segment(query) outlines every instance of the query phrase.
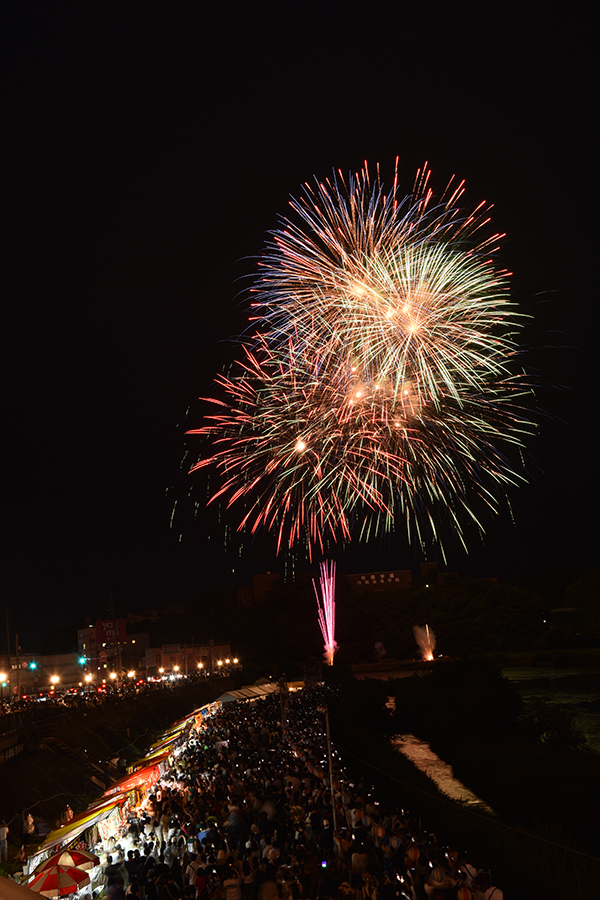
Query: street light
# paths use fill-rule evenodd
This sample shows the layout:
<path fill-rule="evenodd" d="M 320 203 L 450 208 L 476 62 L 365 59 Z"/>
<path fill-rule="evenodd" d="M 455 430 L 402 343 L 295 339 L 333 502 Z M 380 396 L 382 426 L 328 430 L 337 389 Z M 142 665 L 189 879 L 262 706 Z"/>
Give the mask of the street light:
<path fill-rule="evenodd" d="M 0 672 L 1 692 L 1 696 L 3 701 L 4 693 L 4 688 L 6 684 L 6 682 L 7 676 L 5 672 Z"/>
<path fill-rule="evenodd" d="M 110 678 L 113 682 L 117 677 L 117 673 L 115 672 L 111 672 L 109 675 Z"/>
<path fill-rule="evenodd" d="M 92 679 L 92 675 L 90 674 L 86 674 L 85 676 L 85 680 L 88 684 L 91 683 Z"/>
<path fill-rule="evenodd" d="M 52 677 L 51 675 L 50 681 L 52 685 L 56 685 L 58 684 L 60 680 L 59 676 L 55 675 L 53 675 Z"/>
<path fill-rule="evenodd" d="M 128 673 L 128 677 L 131 678 L 135 678 L 136 673 L 135 670 L 130 670 Z"/>

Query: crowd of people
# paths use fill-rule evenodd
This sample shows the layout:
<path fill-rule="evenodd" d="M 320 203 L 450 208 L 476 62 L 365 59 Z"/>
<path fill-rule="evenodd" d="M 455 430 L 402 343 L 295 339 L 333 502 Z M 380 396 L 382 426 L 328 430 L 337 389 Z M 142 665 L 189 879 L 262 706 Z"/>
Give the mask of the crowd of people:
<path fill-rule="evenodd" d="M 120 683 L 105 682 L 96 687 L 83 686 L 66 689 L 47 690 L 35 690 L 19 695 L 0 699 L 0 715 L 10 715 L 18 712 L 33 711 L 41 708 L 72 709 L 100 706 L 106 702 L 139 695 L 162 689 L 174 689 L 175 684 L 168 680 L 124 680 Z M 200 680 L 201 676 L 194 673 L 187 680 Z"/>
<path fill-rule="evenodd" d="M 373 787 L 354 778 L 334 752 L 334 785 L 328 781 L 326 750 L 323 735 L 323 707 L 329 701 L 328 690 L 321 685 L 289 697 L 283 708 L 277 696 L 252 703 L 230 703 L 204 721 L 202 729 L 186 740 L 169 771 L 152 790 L 128 823 L 127 841 L 113 842 L 104 869 L 104 895 L 113 900 L 129 895 L 146 900 L 358 900 L 469 900 L 503 900 L 503 892 L 491 882 L 489 872 L 480 871 L 453 847 L 443 846 L 414 817 L 378 796 Z"/>

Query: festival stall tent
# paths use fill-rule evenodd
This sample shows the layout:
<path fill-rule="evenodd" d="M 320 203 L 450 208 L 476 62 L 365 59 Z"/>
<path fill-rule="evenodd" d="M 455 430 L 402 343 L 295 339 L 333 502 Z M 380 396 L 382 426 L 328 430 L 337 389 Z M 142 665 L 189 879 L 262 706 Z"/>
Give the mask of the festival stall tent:
<path fill-rule="evenodd" d="M 144 769 L 150 766 L 162 766 L 172 753 L 174 748 L 170 748 L 166 750 L 157 751 L 138 760 L 130 766 L 128 768 L 128 773 L 132 774 L 141 769 Z"/>
<path fill-rule="evenodd" d="M 51 832 L 46 838 L 35 854 L 30 857 L 27 863 L 27 868 L 29 874 L 54 852 L 66 847 L 94 826 L 97 826 L 103 838 L 111 833 L 115 833 L 124 820 L 123 808 L 128 799 L 127 793 L 120 793 L 108 798 L 104 797 L 84 811 L 78 814 L 68 823 Z"/>
<path fill-rule="evenodd" d="M 3 900 L 35 900 L 40 896 L 28 888 L 0 875 L 0 897 Z"/>
<path fill-rule="evenodd" d="M 251 700 L 264 697 L 279 690 L 279 685 L 275 683 L 268 683 L 263 685 L 253 685 L 245 686 L 237 690 L 232 690 L 221 695 L 214 703 L 227 703 L 239 700 Z"/>
<path fill-rule="evenodd" d="M 160 777 L 160 765 L 156 762 L 152 764 L 136 770 L 135 772 L 124 777 L 111 786 L 104 794 L 108 797 L 114 793 L 127 792 L 144 787 L 144 788 L 151 787 Z"/>

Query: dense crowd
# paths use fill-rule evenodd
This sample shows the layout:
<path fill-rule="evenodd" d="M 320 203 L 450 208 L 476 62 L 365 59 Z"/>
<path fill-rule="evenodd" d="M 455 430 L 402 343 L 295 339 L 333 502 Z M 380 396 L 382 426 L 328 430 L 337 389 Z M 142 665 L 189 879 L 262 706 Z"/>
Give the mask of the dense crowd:
<path fill-rule="evenodd" d="M 42 707 L 46 708 L 51 707 L 61 709 L 66 708 L 77 709 L 102 705 L 107 701 L 135 696 L 163 689 L 174 689 L 175 684 L 168 680 L 157 680 L 125 680 L 118 685 L 111 682 L 102 683 L 98 688 L 82 687 L 76 688 L 39 691 L 23 694 L 19 698 L 13 697 L 0 699 L 0 714 L 9 714 L 21 711 L 33 711 Z M 199 680 L 199 676 L 188 676 L 189 680 Z"/>
<path fill-rule="evenodd" d="M 355 780 L 335 755 L 333 791 L 328 780 L 322 706 L 331 698 L 322 686 L 288 698 L 283 710 L 278 697 L 252 703 L 231 703 L 205 721 L 203 730 L 188 739 L 171 768 L 128 822 L 127 840 L 112 846 L 104 869 L 105 895 L 116 900 L 127 894 L 147 900 L 359 900 L 439 900 L 450 899 L 502 900 L 503 892 L 452 847 L 442 845 L 405 810 L 395 808 L 367 784 Z"/>

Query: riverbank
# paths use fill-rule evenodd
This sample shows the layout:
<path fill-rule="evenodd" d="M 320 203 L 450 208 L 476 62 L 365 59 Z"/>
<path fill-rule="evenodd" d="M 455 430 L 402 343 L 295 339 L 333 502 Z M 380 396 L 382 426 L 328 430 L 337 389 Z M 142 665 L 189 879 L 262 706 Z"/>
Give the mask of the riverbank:
<path fill-rule="evenodd" d="M 457 804 L 445 797 L 421 771 L 394 747 L 386 737 L 356 726 L 343 727 L 336 721 L 334 737 L 338 751 L 358 769 L 365 784 L 373 784 L 386 795 L 389 804 L 397 803 L 422 817 L 435 830 L 439 843 L 449 842 L 461 849 L 467 847 L 473 855 L 486 858 L 494 874 L 498 878 L 507 897 L 543 897 L 549 900 L 563 900 L 567 897 L 593 897 L 600 879 L 600 860 L 587 853 L 578 851 L 561 842 L 565 835 L 557 829 L 537 827 L 533 829 L 517 827 L 502 816 L 495 816 Z"/>
<path fill-rule="evenodd" d="M 589 749 L 600 754 L 600 666 L 587 665 L 578 667 L 514 666 L 503 668 L 503 674 L 516 688 L 524 700 L 542 699 L 554 704 L 559 704 L 573 712 L 575 723 L 584 735 Z"/>

